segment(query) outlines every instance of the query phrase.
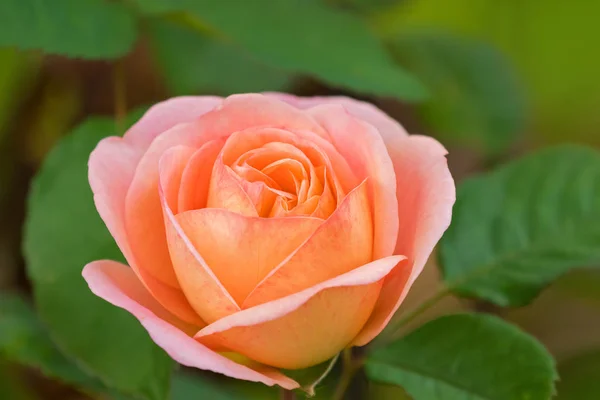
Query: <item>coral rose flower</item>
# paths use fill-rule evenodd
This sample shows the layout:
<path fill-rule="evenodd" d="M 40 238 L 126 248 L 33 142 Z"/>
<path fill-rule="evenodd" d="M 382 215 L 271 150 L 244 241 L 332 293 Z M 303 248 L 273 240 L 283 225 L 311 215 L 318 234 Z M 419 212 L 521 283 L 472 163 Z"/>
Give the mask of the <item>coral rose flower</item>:
<path fill-rule="evenodd" d="M 346 347 L 365 345 L 381 332 L 400 305 L 450 221 L 456 190 L 446 162 L 445 149 L 432 138 L 407 134 L 399 124 L 372 105 L 342 97 L 301 98 L 277 93 L 234 95 L 230 97 L 178 97 L 155 105 L 122 137 L 109 137 L 100 142 L 89 158 L 89 176 L 96 207 L 130 266 L 107 260 L 91 262 L 82 272 L 93 293 L 130 312 L 141 322 L 155 342 L 180 364 L 291 389 L 299 385 L 279 370 L 305 368 L 326 361 Z"/>

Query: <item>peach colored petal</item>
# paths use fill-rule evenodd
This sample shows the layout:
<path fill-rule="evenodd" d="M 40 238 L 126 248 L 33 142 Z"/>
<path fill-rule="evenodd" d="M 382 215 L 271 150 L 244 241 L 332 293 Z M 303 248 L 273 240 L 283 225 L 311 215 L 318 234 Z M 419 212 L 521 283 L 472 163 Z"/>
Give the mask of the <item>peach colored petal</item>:
<path fill-rule="evenodd" d="M 89 157 L 89 180 L 94 196 L 94 200 L 98 211 L 128 262 L 149 291 L 167 308 L 181 319 L 196 325 L 202 325 L 203 323 L 187 301 L 180 290 L 169 286 L 156 279 L 145 271 L 137 267 L 137 262 L 131 249 L 126 230 L 124 213 L 126 194 L 134 174 L 135 169 L 143 153 L 123 139 L 116 137 L 109 137 L 101 141 Z"/>
<path fill-rule="evenodd" d="M 208 208 L 186 212 L 175 216 L 181 227 L 196 249 L 219 280 L 239 305 L 266 275 L 301 244 L 322 224 L 323 220 L 307 217 L 270 218 L 248 217 L 225 210 Z M 192 265 L 187 267 L 196 268 Z"/>
<path fill-rule="evenodd" d="M 183 172 L 194 154 L 197 150 L 195 148 L 184 146 L 176 146 L 167 150 L 162 156 L 159 161 L 159 176 L 166 203 L 172 209 L 177 209 L 180 189 L 182 181 Z"/>
<path fill-rule="evenodd" d="M 195 248 L 179 224 L 168 204 L 164 195 L 161 182 L 159 193 L 162 203 L 168 245 L 173 265 L 182 289 L 191 305 L 204 321 L 211 322 L 240 310 L 238 305 L 213 272 Z"/>
<path fill-rule="evenodd" d="M 213 167 L 218 155 L 224 144 L 224 140 L 213 140 L 205 144 L 199 149 L 196 152 L 189 161 L 183 173 L 179 195 L 178 203 L 178 207 L 172 209 L 181 212 L 196 209 L 205 208 L 207 202 Z"/>
<path fill-rule="evenodd" d="M 161 205 L 158 194 L 158 163 L 160 158 L 167 149 L 179 145 L 197 148 L 216 137 L 207 134 L 203 135 L 198 134 L 198 121 L 192 123 L 179 125 L 159 136 L 154 140 L 138 164 L 125 200 L 125 218 L 128 236 L 131 248 L 136 258 L 138 267 L 143 269 L 160 281 L 175 288 L 180 287 L 172 267 L 166 242 L 166 238 Z"/>
<path fill-rule="evenodd" d="M 265 364 L 291 369 L 307 367 L 325 361 L 347 346 L 368 318 L 379 293 L 382 280 L 402 260 L 402 256 L 391 256 L 367 264 L 295 294 L 239 312 L 215 322 L 204 328 L 195 336 L 200 342 L 210 346 L 224 346 Z"/>
<path fill-rule="evenodd" d="M 308 288 L 365 264 L 372 260 L 373 240 L 372 223 L 367 196 L 367 182 L 365 181 L 354 190 L 350 192 L 342 203 L 328 219 L 300 246 L 267 275 L 250 294 L 243 303 L 242 308 L 247 308 L 295 293 Z"/>
<path fill-rule="evenodd" d="M 154 105 L 125 133 L 124 137 L 127 142 L 139 148 L 145 149 L 149 147 L 152 142 L 157 136 L 179 124 L 190 122 L 207 113 L 221 105 L 223 101 L 221 97 L 207 96 L 183 96 L 169 99 Z"/>
<path fill-rule="evenodd" d="M 276 384 L 288 389 L 293 389 L 299 386 L 296 382 L 274 369 L 262 366 L 262 371 L 258 371 L 237 363 L 209 349 L 166 320 L 161 318 L 164 314 L 164 310 L 159 311 L 158 305 L 151 300 L 140 283 L 136 282 L 135 275 L 127 266 L 113 261 L 96 261 L 89 264 L 84 268 L 83 275 L 93 293 L 114 305 L 126 310 L 136 317 L 149 333 L 153 341 L 162 348 L 175 360 L 181 364 L 226 375 L 234 378 L 264 383 L 271 386 Z"/>
<path fill-rule="evenodd" d="M 398 203 L 396 197 L 396 182 L 393 164 L 381 136 L 374 127 L 350 115 L 341 105 L 332 104 L 317 106 L 307 110 L 328 132 L 336 149 L 346 159 L 357 176 L 361 179 L 369 178 L 369 192 L 372 205 L 374 232 L 374 243 L 373 258 L 375 259 L 392 254 L 397 240 L 399 223 L 398 218 Z"/>
<path fill-rule="evenodd" d="M 412 135 L 406 138 L 399 138 L 390 144 L 389 151 L 394 163 L 397 181 L 400 216 L 400 232 L 394 253 L 406 255 L 411 269 L 398 269 L 386 278 L 379 300 L 368 323 L 355 340 L 355 345 L 364 345 L 374 338 L 387 324 L 406 296 L 411 286 L 422 270 L 434 247 L 450 224 L 452 207 L 455 200 L 455 185 L 447 166 L 446 151 L 440 143 L 429 137 Z"/>
<path fill-rule="evenodd" d="M 214 110 L 205 114 L 200 118 L 201 126 L 199 133 L 220 136 L 227 135 L 250 128 L 259 127 L 271 127 L 286 130 L 304 130 L 309 131 L 316 135 L 327 136 L 322 127 L 305 113 L 286 103 L 260 94 L 238 94 L 226 98 L 221 105 Z"/>
<path fill-rule="evenodd" d="M 253 194 L 257 196 L 262 193 L 255 193 L 247 191 L 249 185 L 243 185 L 246 183 L 236 176 L 230 167 L 223 164 L 222 160 L 219 155 L 214 165 L 210 182 L 207 203 L 207 208 L 222 208 L 248 216 L 257 216 L 259 215 L 255 202 L 251 197 Z"/>
<path fill-rule="evenodd" d="M 399 123 L 377 107 L 370 103 L 356 100 L 348 97 L 342 96 L 316 97 L 300 97 L 284 93 L 268 92 L 263 94 L 269 97 L 273 97 L 286 102 L 300 109 L 306 109 L 325 104 L 337 104 L 341 105 L 352 115 L 374 126 L 379 131 L 385 142 L 390 138 L 408 136 L 407 132 Z"/>

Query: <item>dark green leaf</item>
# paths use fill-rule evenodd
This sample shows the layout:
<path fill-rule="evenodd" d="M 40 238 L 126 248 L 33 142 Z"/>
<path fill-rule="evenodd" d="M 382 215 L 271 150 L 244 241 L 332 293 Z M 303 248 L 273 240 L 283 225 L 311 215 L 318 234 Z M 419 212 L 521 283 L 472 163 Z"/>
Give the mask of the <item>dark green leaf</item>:
<path fill-rule="evenodd" d="M 461 143 L 484 149 L 491 153 L 504 151 L 514 140 L 517 134 L 523 129 L 526 108 L 523 94 L 512 67 L 501 53 L 483 43 L 446 33 L 434 33 L 426 31 L 405 32 L 390 43 L 397 59 L 426 84 L 432 94 L 430 100 L 420 106 L 421 115 L 430 126 L 448 141 Z"/>
<path fill-rule="evenodd" d="M 373 380 L 402 386 L 411 397 L 416 400 L 547 400 L 551 397 L 556 376 L 553 360 L 542 345 L 532 337 L 500 319 L 489 315 L 459 314 L 439 318 L 426 324 L 399 340 L 386 347 L 375 350 L 366 360 L 366 371 L 369 378 Z"/>
<path fill-rule="evenodd" d="M 599 350 L 577 356 L 559 364 L 559 370 L 560 380 L 557 386 L 558 400 L 596 400 L 600 398 L 600 350 Z"/>
<path fill-rule="evenodd" d="M 33 391 L 31 387 L 19 373 L 21 371 L 15 370 L 14 365 L 0 358 L 0 399 L 19 400 L 38 400 L 38 398 Z"/>
<path fill-rule="evenodd" d="M 306 392 L 310 396 L 314 396 L 318 387 L 319 387 L 330 374 L 335 366 L 340 354 L 327 361 L 319 364 L 312 367 L 298 370 L 284 370 L 283 373 L 293 379 L 300 384 L 301 389 Z"/>
<path fill-rule="evenodd" d="M 197 23 L 218 33 L 225 39 L 237 44 L 266 64 L 287 72 L 313 75 L 329 83 L 358 91 L 398 97 L 410 101 L 418 101 L 425 98 L 426 92 L 420 83 L 404 70 L 395 64 L 380 41 L 363 21 L 352 14 L 335 10 L 315 1 L 290 0 L 235 0 L 231 1 L 209 0 L 202 1 L 186 0 L 136 0 L 141 9 L 150 13 L 160 13 L 170 11 L 188 11 Z"/>
<path fill-rule="evenodd" d="M 600 202 L 600 153 L 590 148 L 571 145 L 546 149 L 513 162 L 485 175 L 465 181 L 459 188 L 451 226 L 442 239 L 439 253 L 445 281 L 454 290 L 462 295 L 478 297 L 502 306 L 517 306 L 527 304 L 550 282 L 572 268 L 591 265 L 600 261 Z"/>
<path fill-rule="evenodd" d="M 101 138 L 115 134 L 115 123 L 110 119 L 92 118 L 82 124 L 60 142 L 49 155 L 34 181 L 29 199 L 24 248 L 30 278 L 33 284 L 37 309 L 53 337 L 67 354 L 75 358 L 89 371 L 95 374 L 108 386 L 136 396 L 151 399 L 165 399 L 172 363 L 165 353 L 152 342 L 144 329 L 132 316 L 93 295 L 80 274 L 86 263 L 99 259 L 123 259 L 118 249 L 95 209 L 87 178 L 87 161 L 90 153 Z"/>
<path fill-rule="evenodd" d="M 46 375 L 77 386 L 99 389 L 103 388 L 100 383 L 83 372 L 62 354 L 50 339 L 48 333 L 39 321 L 30 306 L 20 296 L 3 293 L 0 302 L 0 354 L 7 359 L 39 370 Z"/>
<path fill-rule="evenodd" d="M 279 397 L 279 389 L 252 382 L 238 381 L 228 378 L 220 377 L 213 380 L 208 377 L 198 374 L 182 373 L 176 373 L 173 377 L 171 400 L 207 399 L 214 400 L 277 400 Z"/>
<path fill-rule="evenodd" d="M 291 84 L 291 76 L 275 69 L 266 66 L 254 60 L 240 49 L 215 37 L 169 21 L 155 20 L 150 24 L 152 40 L 156 61 L 163 69 L 167 84 L 173 93 L 178 95 L 202 92 L 220 95 L 228 95 L 236 93 L 267 91 L 283 91 Z"/>
<path fill-rule="evenodd" d="M 127 53 L 133 45 L 137 36 L 134 18 L 122 3 L 103 0 L 1 0 L 0 5 L 0 46 L 13 46 L 23 49 L 38 49 L 48 53 L 61 54 L 74 57 L 93 58 L 117 58 Z"/>

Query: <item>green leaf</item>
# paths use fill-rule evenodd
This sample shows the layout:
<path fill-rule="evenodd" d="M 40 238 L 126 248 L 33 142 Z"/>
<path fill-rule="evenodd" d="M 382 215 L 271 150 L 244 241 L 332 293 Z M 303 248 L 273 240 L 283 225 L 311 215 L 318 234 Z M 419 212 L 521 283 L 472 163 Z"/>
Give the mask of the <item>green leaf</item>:
<path fill-rule="evenodd" d="M 16 371 L 13 365 L 0 358 L 0 398 L 14 400 L 38 400 L 38 398 L 32 389 L 30 383 L 25 381 L 17 369 Z"/>
<path fill-rule="evenodd" d="M 443 32 L 434 33 L 429 31 L 418 30 L 398 35 L 390 44 L 397 59 L 427 85 L 432 94 L 431 99 L 418 107 L 423 119 L 437 132 L 448 141 L 452 141 L 483 149 L 490 153 L 502 152 L 513 142 L 517 135 L 524 127 L 526 110 L 523 91 L 511 66 L 501 53 L 484 43 Z"/>
<path fill-rule="evenodd" d="M 13 294 L 3 293 L 0 302 L 0 354 L 7 359 L 39 370 L 46 375 L 74 385 L 101 390 L 101 384 L 96 380 L 90 377 L 78 368 L 60 352 L 56 346 L 50 339 L 48 333 L 39 321 L 31 307 L 20 297 Z"/>
<path fill-rule="evenodd" d="M 287 376 L 293 379 L 300 384 L 300 388 L 310 396 L 310 397 L 315 396 L 317 389 L 331 373 L 335 366 L 339 357 L 339 352 L 336 356 L 329 360 L 309 368 L 297 370 L 284 370 L 283 373 Z"/>
<path fill-rule="evenodd" d="M 492 0 L 421 0 L 417 1 L 403 1 L 397 8 L 382 10 L 378 19 L 371 22 L 380 31 L 396 34 L 401 31 L 422 28 L 444 29 L 492 44 L 503 52 L 517 68 L 524 84 L 531 107 L 528 117 L 528 134 L 539 139 L 563 142 L 567 140 L 598 145 L 600 141 L 598 130 L 600 123 L 600 113 L 596 112 L 600 99 L 600 81 L 597 76 L 600 65 L 600 52 L 588 50 L 597 47 L 598 30 L 597 17 L 600 13 L 600 2 L 585 0 L 566 1 L 554 0 L 501 1 Z"/>
<path fill-rule="evenodd" d="M 553 360 L 542 345 L 526 333 L 494 316 L 473 314 L 459 314 L 439 318 L 426 324 L 399 340 L 384 348 L 378 349 L 368 356 L 366 363 L 366 375 L 373 380 L 402 386 L 414 400 L 548 400 L 553 393 L 554 382 L 557 378 Z"/>
<path fill-rule="evenodd" d="M 185 372 L 174 374 L 173 379 L 171 395 L 172 400 L 206 399 L 215 400 L 277 400 L 279 397 L 279 390 L 262 384 L 244 381 L 237 381 L 230 378 L 218 377 L 214 379 L 198 374 L 193 374 Z"/>
<path fill-rule="evenodd" d="M 239 49 L 234 46 L 208 34 L 204 34 L 185 26 L 178 25 L 173 22 L 158 19 L 151 21 L 150 32 L 156 61 L 163 69 L 167 84 L 173 94 L 179 95 L 202 92 L 220 95 L 228 95 L 236 93 L 267 91 L 284 91 L 291 83 L 291 76 L 281 71 L 264 65 L 256 61 Z"/>
<path fill-rule="evenodd" d="M 178 11 L 188 11 L 203 30 L 208 28 L 218 33 L 228 40 L 244 48 L 263 63 L 287 72 L 313 75 L 331 84 L 362 92 L 393 96 L 409 101 L 420 101 L 426 97 L 426 91 L 414 77 L 395 64 L 380 41 L 363 21 L 353 14 L 335 10 L 319 2 L 296 0 L 256 0 L 252 1 L 238 0 L 229 1 L 211 0 L 200 1 L 188 0 L 136 0 L 141 9 L 149 13 L 160 13 Z"/>
<path fill-rule="evenodd" d="M 508 164 L 490 173 L 466 181 L 459 188 L 451 225 L 441 241 L 439 253 L 444 279 L 449 287 L 461 295 L 481 298 L 502 306 L 520 306 L 528 303 L 551 281 L 573 268 L 592 265 L 600 260 L 600 212 L 600 152 L 581 146 L 569 145 L 540 151 Z"/>
<path fill-rule="evenodd" d="M 115 122 L 106 118 L 91 118 L 82 124 L 60 142 L 48 156 L 33 183 L 28 203 L 28 218 L 26 222 L 24 249 L 29 275 L 33 285 L 37 309 L 43 321 L 48 327 L 53 338 L 68 355 L 76 359 L 90 372 L 96 375 L 108 386 L 140 398 L 153 399 L 165 399 L 172 363 L 164 352 L 153 343 L 138 321 L 126 312 L 111 305 L 93 295 L 80 274 L 86 263 L 99 259 L 122 259 L 120 252 L 96 211 L 87 179 L 87 161 L 90 153 L 101 138 L 115 134 Z"/>
<path fill-rule="evenodd" d="M 559 370 L 560 380 L 557 386 L 558 400 L 597 400 L 600 396 L 600 350 L 596 350 L 585 354 L 579 355 L 559 364 Z"/>
<path fill-rule="evenodd" d="M 1 0 L 0 5 L 0 46 L 13 46 L 23 49 L 37 49 L 45 52 L 70 56 L 96 59 L 109 58 L 117 58 L 127 53 L 133 45 L 137 36 L 135 20 L 124 4 L 103 0 Z"/>

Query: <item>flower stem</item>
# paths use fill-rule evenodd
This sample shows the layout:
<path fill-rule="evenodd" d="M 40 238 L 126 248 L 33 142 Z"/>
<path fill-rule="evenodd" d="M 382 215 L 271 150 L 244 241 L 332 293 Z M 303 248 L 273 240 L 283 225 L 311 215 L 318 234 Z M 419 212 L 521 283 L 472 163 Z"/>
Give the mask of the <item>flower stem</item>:
<path fill-rule="evenodd" d="M 353 378 L 356 373 L 362 366 L 362 359 L 353 359 L 351 347 L 347 349 L 343 350 L 342 355 L 343 368 L 341 377 L 337 387 L 331 400 L 343 400 L 345 394 Z"/>
<path fill-rule="evenodd" d="M 283 400 L 295 400 L 296 398 L 294 391 L 281 388 L 280 395 L 280 399 Z"/>

